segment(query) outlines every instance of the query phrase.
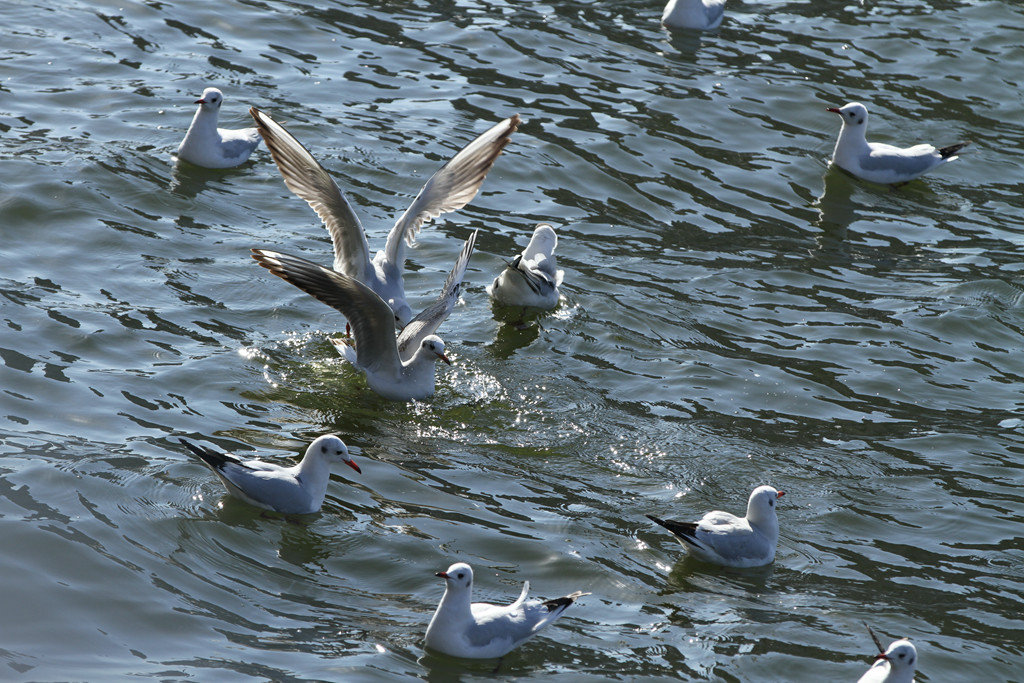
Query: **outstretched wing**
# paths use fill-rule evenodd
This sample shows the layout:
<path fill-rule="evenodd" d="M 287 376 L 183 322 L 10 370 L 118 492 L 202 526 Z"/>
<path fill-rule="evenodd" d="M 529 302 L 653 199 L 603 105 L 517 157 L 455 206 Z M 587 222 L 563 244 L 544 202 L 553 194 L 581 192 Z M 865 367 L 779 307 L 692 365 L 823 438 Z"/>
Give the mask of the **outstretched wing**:
<path fill-rule="evenodd" d="M 435 301 L 414 318 L 402 331 L 397 340 L 398 350 L 403 361 L 407 361 L 413 356 L 425 337 L 434 333 L 450 314 L 458 299 L 465 272 L 475 246 L 475 243 L 479 230 L 472 233 L 465 243 L 456 261 L 445 282 L 441 292 Z"/>
<path fill-rule="evenodd" d="M 517 128 L 521 120 L 517 114 L 497 124 L 471 142 L 450 160 L 429 179 L 389 233 L 384 252 L 386 261 L 402 269 L 405 259 L 405 247 L 412 244 L 418 231 L 423 223 L 444 213 L 460 209 L 475 197 L 487 174 Z"/>
<path fill-rule="evenodd" d="M 249 110 L 289 190 L 308 203 L 322 220 L 332 239 L 335 257 L 334 269 L 361 281 L 366 281 L 371 267 L 369 250 L 364 231 L 358 218 L 333 179 L 302 144 L 283 127 L 266 114 L 253 107 Z"/>
<path fill-rule="evenodd" d="M 253 249 L 253 257 L 261 266 L 328 305 L 340 311 L 350 323 L 355 340 L 357 365 L 367 370 L 378 371 L 397 371 L 400 365 L 394 332 L 394 315 L 389 305 L 367 286 L 346 275 L 323 267 L 303 258 L 262 249 Z"/>

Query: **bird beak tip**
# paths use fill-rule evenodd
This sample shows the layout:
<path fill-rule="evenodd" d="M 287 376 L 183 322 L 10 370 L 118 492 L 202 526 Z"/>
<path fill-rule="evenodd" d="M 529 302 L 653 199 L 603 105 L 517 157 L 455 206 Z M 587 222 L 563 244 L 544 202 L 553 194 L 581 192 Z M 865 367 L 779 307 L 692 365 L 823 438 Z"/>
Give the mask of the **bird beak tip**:
<path fill-rule="evenodd" d="M 356 472 L 361 474 L 361 469 L 358 464 L 351 460 L 346 461 L 346 462 L 350 467 L 356 471 Z"/>
<path fill-rule="evenodd" d="M 447 365 L 451 366 L 452 364 L 451 360 L 449 358 L 446 354 L 439 354 L 439 359 L 445 362 Z"/>
<path fill-rule="evenodd" d="M 842 112 L 840 112 L 839 108 L 833 107 L 828 107 L 827 106 L 826 111 L 833 113 L 839 114 Z"/>
<path fill-rule="evenodd" d="M 440 572 L 436 572 L 435 575 L 437 577 L 447 579 L 448 577 L 447 573 L 442 571 Z"/>

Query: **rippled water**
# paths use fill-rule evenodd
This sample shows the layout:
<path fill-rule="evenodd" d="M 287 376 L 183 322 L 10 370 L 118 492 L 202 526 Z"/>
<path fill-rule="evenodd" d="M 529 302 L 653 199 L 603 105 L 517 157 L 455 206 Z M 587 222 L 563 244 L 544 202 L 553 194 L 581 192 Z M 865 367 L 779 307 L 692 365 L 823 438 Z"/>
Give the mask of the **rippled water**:
<path fill-rule="evenodd" d="M 421 636 L 443 589 L 432 574 L 458 558 L 476 566 L 478 598 L 513 599 L 526 578 L 540 596 L 592 591 L 555 626 L 502 662 L 505 675 L 561 679 L 856 680 L 874 651 L 862 620 L 890 637 L 911 636 L 926 680 L 1011 680 L 1024 667 L 1022 406 L 1024 205 L 1020 169 L 1024 8 L 1009 2 L 735 2 L 717 33 L 670 35 L 659 28 L 660 2 L 193 2 L 6 4 L 0 60 L 0 236 L 0 449 L 1 679 L 355 680 L 488 678 L 493 667 L 423 654 Z M 261 270 L 247 256 L 251 246 L 273 246 L 329 263 L 328 238 L 306 205 L 289 194 L 264 149 L 245 167 L 224 172 L 174 166 L 172 155 L 193 113 L 192 100 L 209 84 L 225 90 L 224 125 L 245 126 L 250 103 L 281 119 L 330 168 L 357 208 L 375 246 L 433 169 L 491 123 L 516 111 L 526 120 L 471 206 L 422 231 L 406 285 L 420 305 L 432 297 L 467 234 L 481 229 L 463 302 L 442 329 L 456 365 L 440 369 L 436 399 L 407 405 L 378 399 L 325 341 L 345 324 L 333 311 Z M 233 501 L 176 441 L 181 435 L 283 461 L 329 430 L 350 444 L 364 473 L 337 472 L 322 514 L 286 521 Z M 691 518 L 714 506 L 740 511 L 751 488 L 765 482 L 784 488 L 778 561 L 767 570 L 723 571 L 693 561 L 643 514 Z M 825 168 L 839 123 L 824 107 L 859 98 L 871 106 L 873 139 L 896 143 L 973 141 L 959 161 L 897 191 L 863 184 Z M 557 226 L 567 286 L 561 308 L 524 326 L 491 306 L 483 289 L 541 219 Z"/>

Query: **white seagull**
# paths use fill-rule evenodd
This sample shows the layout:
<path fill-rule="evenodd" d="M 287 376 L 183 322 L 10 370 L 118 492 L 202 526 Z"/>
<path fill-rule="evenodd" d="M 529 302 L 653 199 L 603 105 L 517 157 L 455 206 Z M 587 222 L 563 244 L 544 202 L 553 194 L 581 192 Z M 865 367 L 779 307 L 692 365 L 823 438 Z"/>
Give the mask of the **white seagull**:
<path fill-rule="evenodd" d="M 194 102 L 199 105 L 187 132 L 177 151 L 178 158 L 204 168 L 231 168 L 244 163 L 259 144 L 260 138 L 256 128 L 230 130 L 217 127 L 219 112 L 224 98 L 220 90 L 210 87 L 204 90 L 201 98 Z"/>
<path fill-rule="evenodd" d="M 333 461 L 343 461 L 359 473 L 361 469 L 350 456 L 347 448 L 341 439 L 333 435 L 323 435 L 314 440 L 307 449 L 303 458 L 297 465 L 286 467 L 253 459 L 244 461 L 230 454 L 218 452 L 209 448 L 197 446 L 183 439 L 178 440 L 218 476 L 230 494 L 257 507 L 288 514 L 316 513 L 322 506 L 330 476 L 329 464 Z"/>
<path fill-rule="evenodd" d="M 914 683 L 917 654 L 915 646 L 908 639 L 902 639 L 893 642 L 885 651 L 878 654 L 872 667 L 859 679 L 858 683 Z"/>
<path fill-rule="evenodd" d="M 700 559 L 724 566 L 745 568 L 765 565 L 774 561 L 779 531 L 775 502 L 785 493 L 770 486 L 761 486 L 754 489 L 749 498 L 745 517 L 741 518 L 725 511 L 714 511 L 707 513 L 699 522 L 685 522 L 661 519 L 651 515 L 646 516 L 672 532 L 683 546 Z"/>
<path fill-rule="evenodd" d="M 435 368 L 437 359 L 450 364 L 443 341 L 433 333 L 449 315 L 458 299 L 461 283 L 478 235 L 476 230 L 466 242 L 437 299 L 410 322 L 395 339 L 393 311 L 385 301 L 366 285 L 348 276 L 298 257 L 260 249 L 253 249 L 253 257 L 261 266 L 342 313 L 350 324 L 355 345 L 354 349 L 341 339 L 331 339 L 332 343 L 342 356 L 365 373 L 369 387 L 385 398 L 402 401 L 427 398 L 435 392 Z"/>
<path fill-rule="evenodd" d="M 661 21 L 662 25 L 670 29 L 685 29 L 708 30 L 717 28 L 722 22 L 724 15 L 725 0 L 669 0 L 664 10 Z"/>
<path fill-rule="evenodd" d="M 535 599 L 527 600 L 529 581 L 525 582 L 520 597 L 508 606 L 472 602 L 473 570 L 467 563 L 454 563 L 446 570 L 435 575 L 446 580 L 445 593 L 426 631 L 425 644 L 430 649 L 456 657 L 482 659 L 502 657 L 561 616 L 564 611 L 580 597 L 589 594 L 577 591 L 567 596 L 546 601 Z"/>
<path fill-rule="evenodd" d="M 838 108 L 828 106 L 827 111 L 837 114 L 842 118 L 842 126 L 833 152 L 832 163 L 861 179 L 881 184 L 902 185 L 943 164 L 957 159 L 956 153 L 970 143 L 962 142 L 940 148 L 927 144 L 920 144 L 905 149 L 882 143 L 867 142 L 866 137 L 868 113 L 864 105 L 854 101 Z"/>
<path fill-rule="evenodd" d="M 488 173 L 520 123 L 519 115 L 515 115 L 495 125 L 461 150 L 429 179 L 389 232 L 384 249 L 377 252 L 372 260 L 363 227 L 349 203 L 330 175 L 298 140 L 265 113 L 251 107 L 250 112 L 288 188 L 311 206 L 322 220 L 332 239 L 335 257 L 333 269 L 366 285 L 387 302 L 394 312 L 394 321 L 403 328 L 413 316 L 406 299 L 403 276 L 407 244 L 412 245 L 422 224 L 442 214 L 460 209 L 474 198 Z"/>
<path fill-rule="evenodd" d="M 522 306 L 551 309 L 557 306 L 559 298 L 558 286 L 562 283 L 564 271 L 557 269 L 554 253 L 557 243 L 556 233 L 549 224 L 538 224 L 529 243 L 522 253 L 514 258 L 493 282 L 487 291 L 499 303 L 515 306 Z"/>

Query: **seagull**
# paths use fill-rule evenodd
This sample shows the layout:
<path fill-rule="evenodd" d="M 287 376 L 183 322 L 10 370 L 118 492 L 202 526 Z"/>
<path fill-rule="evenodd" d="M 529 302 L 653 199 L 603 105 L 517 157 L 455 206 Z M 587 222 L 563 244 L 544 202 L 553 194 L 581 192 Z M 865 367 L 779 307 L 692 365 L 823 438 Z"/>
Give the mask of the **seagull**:
<path fill-rule="evenodd" d="M 437 359 L 452 364 L 445 353 L 445 344 L 434 332 L 449 315 L 458 298 L 462 280 L 474 247 L 478 231 L 474 232 L 466 242 L 437 299 L 407 324 L 396 340 L 392 309 L 378 294 L 358 280 L 298 257 L 261 249 L 253 249 L 253 257 L 261 266 L 342 313 L 349 320 L 355 344 L 354 349 L 341 339 L 331 339 L 337 351 L 357 368 L 365 373 L 369 387 L 385 398 L 403 401 L 428 398 L 435 392 L 435 368 Z"/>
<path fill-rule="evenodd" d="M 825 110 L 842 116 L 842 127 L 833 152 L 832 163 L 861 179 L 881 184 L 902 185 L 943 164 L 957 159 L 956 154 L 970 142 L 961 142 L 940 149 L 928 144 L 920 144 L 905 149 L 882 143 L 869 143 L 866 139 L 868 112 L 863 104 L 853 101 L 839 108 L 829 107 Z"/>
<path fill-rule="evenodd" d="M 562 283 L 564 271 L 557 269 L 554 254 L 557 243 L 557 237 L 551 225 L 541 223 L 537 226 L 529 243 L 522 253 L 514 258 L 488 288 L 488 292 L 497 302 L 508 305 L 551 309 L 557 306 L 559 299 L 558 286 Z"/>
<path fill-rule="evenodd" d="M 233 455 L 198 446 L 183 439 L 178 439 L 198 459 L 208 466 L 220 479 L 229 493 L 242 500 L 261 508 L 287 514 L 305 514 L 320 511 L 330 476 L 329 463 L 340 459 L 361 474 L 360 468 L 352 459 L 344 442 L 335 435 L 323 435 L 314 440 L 307 449 L 303 458 L 297 465 L 286 467 L 253 459 L 244 461 Z"/>
<path fill-rule="evenodd" d="M 917 654 L 915 646 L 907 639 L 902 639 L 893 642 L 884 652 L 880 652 L 871 668 L 859 679 L 857 683 L 914 683 Z"/>
<path fill-rule="evenodd" d="M 670 29 L 686 29 L 709 30 L 717 28 L 722 22 L 724 15 L 725 0 L 669 0 L 664 10 L 661 21 L 662 25 Z"/>
<path fill-rule="evenodd" d="M 371 259 L 367 240 L 360 221 L 333 179 L 305 147 L 282 126 L 254 107 L 249 110 L 289 190 L 309 204 L 322 220 L 332 239 L 335 257 L 333 269 L 366 285 L 388 303 L 393 311 L 396 325 L 403 328 L 413 316 L 406 299 L 403 276 L 407 244 L 412 245 L 422 224 L 445 213 L 461 209 L 474 198 L 491 168 L 520 123 L 519 115 L 515 115 L 496 124 L 465 147 L 431 177 L 389 232 L 385 246 Z"/>
<path fill-rule="evenodd" d="M 744 568 L 766 565 L 774 561 L 779 530 L 776 512 L 776 500 L 785 494 L 770 486 L 761 486 L 754 489 L 749 498 L 746 517 L 741 518 L 727 512 L 719 511 L 708 512 L 699 522 L 685 522 L 660 519 L 652 515 L 647 515 L 651 520 L 672 532 L 684 547 L 700 559 L 724 566 Z"/>
<path fill-rule="evenodd" d="M 445 593 L 426 630 L 425 643 L 428 648 L 456 657 L 482 659 L 502 657 L 561 616 L 564 611 L 580 597 L 589 594 L 578 591 L 566 596 L 546 601 L 535 599 L 527 600 L 529 581 L 525 582 L 519 599 L 507 606 L 471 602 L 473 571 L 467 563 L 454 563 L 447 570 L 434 574 L 446 581 Z"/>
<path fill-rule="evenodd" d="M 199 106 L 184 138 L 180 144 L 177 152 L 178 158 L 204 168 L 231 168 L 244 163 L 259 144 L 260 138 L 256 128 L 230 130 L 217 128 L 218 116 L 223 100 L 223 95 L 219 89 L 210 87 L 204 90 L 201 98 L 195 101 Z"/>

